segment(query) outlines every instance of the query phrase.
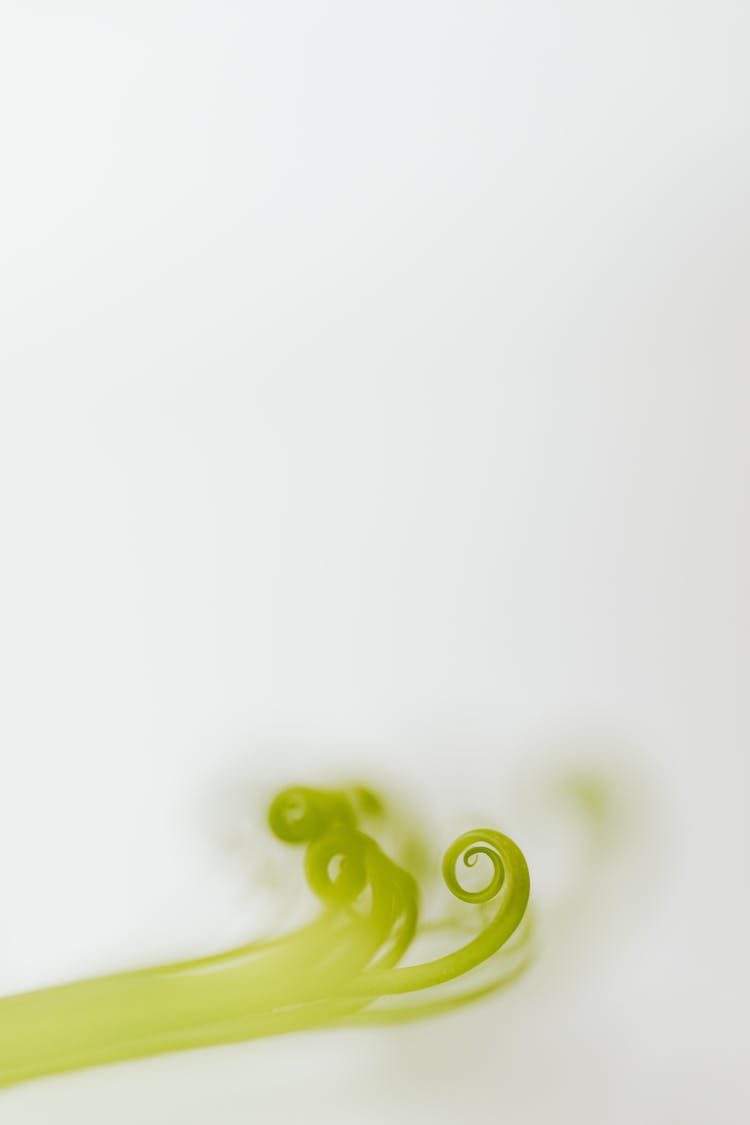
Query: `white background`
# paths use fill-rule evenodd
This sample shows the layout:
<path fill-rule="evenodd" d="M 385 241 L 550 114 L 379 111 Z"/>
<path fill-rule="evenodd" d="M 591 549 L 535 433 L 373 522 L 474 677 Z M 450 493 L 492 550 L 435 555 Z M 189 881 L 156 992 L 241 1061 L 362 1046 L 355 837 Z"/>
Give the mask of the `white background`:
<path fill-rule="evenodd" d="M 294 1037 L 50 1081 L 1 1095 L 4 1123 L 431 1122 L 435 1121 L 739 1123 L 750 1109 L 743 1050 L 747 1008 L 748 570 L 749 155 L 748 7 L 742 2 L 231 2 L 95 4 L 5 0 L 0 18 L 1 209 L 0 578 L 0 988 L 4 993 L 189 950 L 209 950 L 253 934 L 253 848 L 236 843 L 273 783 L 387 775 L 435 822 L 441 847 L 475 810 L 531 845 L 536 829 L 510 794 L 582 754 L 590 765 L 627 773 L 640 810 L 603 879 L 610 927 L 585 909 L 564 942 L 551 927 L 538 969 L 511 993 L 455 1017 L 407 1029 Z"/>

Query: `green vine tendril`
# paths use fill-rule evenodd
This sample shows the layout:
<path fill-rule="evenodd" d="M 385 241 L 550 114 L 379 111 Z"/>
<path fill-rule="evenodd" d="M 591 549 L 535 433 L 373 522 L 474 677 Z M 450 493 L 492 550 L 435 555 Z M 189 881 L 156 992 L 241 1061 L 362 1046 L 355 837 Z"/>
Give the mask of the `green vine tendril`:
<path fill-rule="evenodd" d="M 323 908 L 312 922 L 277 939 L 252 943 L 220 954 L 101 977 L 0 999 L 0 1087 L 90 1066 L 335 1024 L 396 1022 L 444 1011 L 498 988 L 516 977 L 524 965 L 524 943 L 517 940 L 529 897 L 529 872 L 522 852 L 508 837 L 490 829 L 473 830 L 459 837 L 446 851 L 441 872 L 449 892 L 462 902 L 480 907 L 497 900 L 495 913 L 463 947 L 435 959 L 405 966 L 401 962 L 419 934 L 419 889 L 415 878 L 386 854 L 360 824 L 369 814 L 381 820 L 384 805 L 366 789 L 333 792 L 295 786 L 281 792 L 269 806 L 269 826 L 280 842 L 303 847 L 305 879 Z M 492 959 L 498 961 L 494 978 L 458 993 L 446 987 Z M 482 859 L 491 875 L 479 889 L 466 889 L 457 873 L 471 870 Z M 429 926 L 453 933 L 455 925 Z"/>

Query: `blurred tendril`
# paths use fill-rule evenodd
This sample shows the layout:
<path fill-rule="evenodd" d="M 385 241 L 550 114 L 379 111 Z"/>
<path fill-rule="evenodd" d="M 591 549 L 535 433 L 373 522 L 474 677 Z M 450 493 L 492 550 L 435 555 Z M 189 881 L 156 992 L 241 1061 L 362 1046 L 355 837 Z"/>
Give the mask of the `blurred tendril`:
<path fill-rule="evenodd" d="M 442 870 L 444 882 L 456 900 L 476 907 L 475 931 L 459 948 L 422 963 L 402 963 L 420 932 L 453 937 L 464 930 L 453 918 L 420 926 L 420 889 L 413 875 L 389 856 L 363 828 L 362 820 L 387 821 L 387 808 L 377 795 L 361 787 L 337 791 L 292 786 L 277 794 L 267 814 L 271 831 L 283 843 L 304 848 L 304 877 L 321 906 L 315 919 L 295 931 L 210 956 L 100 977 L 0 999 L 0 1086 L 96 1065 L 335 1024 L 399 1022 L 451 1009 L 507 984 L 519 974 L 527 960 L 524 920 L 531 886 L 524 854 L 510 838 L 490 828 L 465 832 L 446 849 Z M 477 983 L 474 970 L 492 963 L 492 979 Z"/>

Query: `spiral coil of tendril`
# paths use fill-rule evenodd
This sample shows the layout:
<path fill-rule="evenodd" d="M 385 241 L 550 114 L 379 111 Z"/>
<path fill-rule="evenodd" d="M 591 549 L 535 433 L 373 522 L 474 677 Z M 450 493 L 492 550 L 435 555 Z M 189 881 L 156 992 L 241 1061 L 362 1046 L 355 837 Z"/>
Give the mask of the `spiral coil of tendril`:
<path fill-rule="evenodd" d="M 511 839 L 492 829 L 476 829 L 463 834 L 446 850 L 441 870 L 447 888 L 459 901 L 480 906 L 502 896 L 497 916 L 466 946 L 434 961 L 406 968 L 396 965 L 417 930 L 418 890 L 412 878 L 381 851 L 375 842 L 356 827 L 356 814 L 347 794 L 292 787 L 280 793 L 271 805 L 270 824 L 277 837 L 288 842 L 306 843 L 305 872 L 313 892 L 329 907 L 350 905 L 368 888 L 377 904 L 371 911 L 373 925 L 377 922 L 385 944 L 390 940 L 391 954 L 361 965 L 358 972 L 338 985 L 337 993 L 355 997 L 382 996 L 425 989 L 456 978 L 489 958 L 507 941 L 522 920 L 529 894 L 528 868 L 521 852 Z M 466 889 L 458 875 L 459 865 L 471 870 L 482 858 L 490 864 L 490 878 L 478 889 Z"/>
<path fill-rule="evenodd" d="M 447 850 L 444 857 L 442 869 L 444 881 L 453 895 L 462 901 L 469 903 L 483 903 L 494 899 L 501 890 L 505 880 L 505 868 L 501 853 L 493 843 L 492 836 L 497 835 L 489 830 L 474 830 L 459 837 Z M 481 856 L 485 856 L 491 861 L 493 872 L 491 880 L 484 889 L 472 891 L 463 887 L 458 878 L 456 869 L 461 860 L 466 867 L 473 867 Z"/>

